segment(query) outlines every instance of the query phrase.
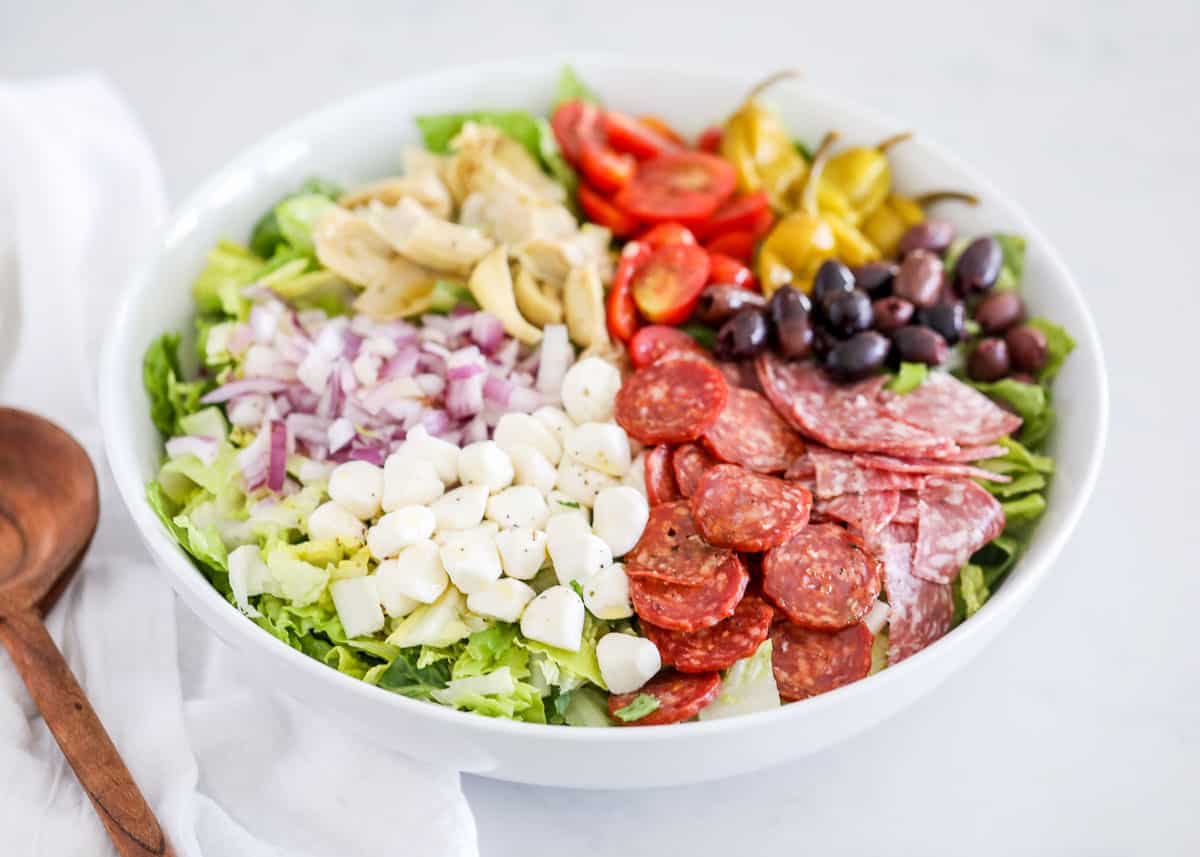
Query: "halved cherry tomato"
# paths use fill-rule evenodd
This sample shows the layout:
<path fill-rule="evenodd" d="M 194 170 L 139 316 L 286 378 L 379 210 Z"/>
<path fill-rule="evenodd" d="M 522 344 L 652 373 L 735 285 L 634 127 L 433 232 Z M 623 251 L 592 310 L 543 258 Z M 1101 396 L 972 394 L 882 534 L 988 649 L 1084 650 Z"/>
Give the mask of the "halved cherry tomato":
<path fill-rule="evenodd" d="M 690 336 L 678 328 L 662 325 L 651 325 L 641 328 L 628 344 L 631 361 L 636 369 L 651 365 L 668 353 L 675 351 L 683 351 L 705 355 L 704 349 Z"/>
<path fill-rule="evenodd" d="M 711 216 L 733 191 L 736 179 L 733 167 L 722 158 L 705 153 L 681 150 L 662 155 L 640 163 L 633 178 L 620 192 L 615 200 L 618 206 L 637 217 L 650 222 L 680 221 L 685 223 L 703 220 Z"/>
<path fill-rule="evenodd" d="M 698 246 L 675 244 L 657 249 L 639 269 L 634 277 L 632 287 L 634 300 L 642 315 L 649 321 L 661 324 L 674 325 L 685 321 L 691 314 L 708 279 L 710 265 L 709 254 Z"/>
<path fill-rule="evenodd" d="M 580 156 L 580 142 L 584 131 L 592 136 L 597 125 L 599 111 L 595 106 L 580 100 L 571 100 L 563 102 L 557 106 L 551 118 L 551 127 L 559 147 L 568 161 L 575 165 L 578 161 Z"/>
<path fill-rule="evenodd" d="M 664 120 L 660 117 L 654 115 L 644 114 L 637 117 L 640 122 L 661 136 L 680 146 L 686 146 L 684 138 L 677 132 Z"/>
<path fill-rule="evenodd" d="M 769 200 L 765 191 L 760 190 L 750 193 L 743 194 L 728 200 L 719 207 L 711 217 L 695 228 L 697 235 L 703 239 L 716 236 L 731 231 L 752 229 L 760 222 L 763 211 L 770 215 Z"/>
<path fill-rule="evenodd" d="M 580 141 L 579 168 L 587 182 L 597 189 L 607 192 L 619 190 L 633 178 L 637 162 L 631 155 L 617 152 L 605 144 L 583 136 Z"/>
<path fill-rule="evenodd" d="M 639 159 L 647 159 L 663 154 L 676 148 L 669 139 L 633 117 L 626 114 L 610 110 L 603 113 L 603 127 L 607 137 L 608 144 L 615 150 L 628 153 Z"/>
<path fill-rule="evenodd" d="M 711 153 L 718 153 L 723 138 L 724 130 L 721 126 L 715 125 L 709 127 L 702 132 L 697 141 L 696 145 L 699 150 Z"/>
<path fill-rule="evenodd" d="M 581 183 L 577 189 L 579 205 L 590 221 L 609 229 L 615 237 L 624 238 L 631 236 L 641 227 L 640 221 L 620 209 L 595 189 Z"/>
<path fill-rule="evenodd" d="M 640 322 L 631 289 L 634 278 L 653 252 L 649 247 L 637 241 L 630 241 L 622 249 L 607 298 L 606 309 L 606 320 L 609 333 L 614 339 L 627 343 L 638 329 Z"/>
<path fill-rule="evenodd" d="M 649 228 L 638 237 L 639 241 L 655 249 L 673 244 L 681 244 L 694 245 L 698 243 L 692 231 L 679 223 L 661 223 Z"/>
<path fill-rule="evenodd" d="M 704 245 L 710 252 L 724 254 L 748 265 L 752 262 L 754 250 L 758 239 L 751 231 L 739 231 L 727 232 L 712 239 Z"/>
<path fill-rule="evenodd" d="M 735 258 L 726 255 L 722 253 L 709 251 L 709 267 L 708 282 L 733 284 L 746 289 L 757 290 L 757 281 L 751 269 Z"/>

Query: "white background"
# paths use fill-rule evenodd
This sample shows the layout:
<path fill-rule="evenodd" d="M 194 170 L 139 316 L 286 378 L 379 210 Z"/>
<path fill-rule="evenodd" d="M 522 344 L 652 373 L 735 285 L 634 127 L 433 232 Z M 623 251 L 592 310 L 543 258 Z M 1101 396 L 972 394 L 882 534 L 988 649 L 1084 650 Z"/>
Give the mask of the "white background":
<path fill-rule="evenodd" d="M 21 78 L 94 67 L 110 75 L 142 118 L 162 161 L 171 198 L 178 200 L 233 153 L 287 120 L 368 85 L 441 65 L 526 54 L 596 49 L 761 71 L 799 64 L 816 83 L 900 117 L 949 146 L 1021 201 L 1068 261 L 1091 300 L 1107 350 L 1114 402 L 1110 448 L 1097 496 L 1056 569 L 1026 609 L 977 661 L 903 714 L 842 746 L 766 772 L 704 786 L 644 792 L 555 791 L 466 778 L 484 855 L 716 855 L 778 853 L 834 855 L 1200 854 L 1200 661 L 1195 630 L 1200 594 L 1200 468 L 1197 463 L 1200 242 L 1200 6 L 1193 0 L 1126 2 L 980 2 L 800 3 L 593 3 L 337 2 L 82 4 L 0 2 L 0 73 Z M 731 107 L 714 103 L 714 119 Z"/>

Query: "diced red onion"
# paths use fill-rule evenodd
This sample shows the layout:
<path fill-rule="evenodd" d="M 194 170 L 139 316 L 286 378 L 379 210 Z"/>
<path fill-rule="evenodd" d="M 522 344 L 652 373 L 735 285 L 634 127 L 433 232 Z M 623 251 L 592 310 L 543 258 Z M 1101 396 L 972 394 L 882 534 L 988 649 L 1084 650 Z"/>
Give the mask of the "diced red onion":
<path fill-rule="evenodd" d="M 510 372 L 515 368 L 519 352 L 520 344 L 518 340 L 510 339 L 502 345 L 491 352 L 489 358 L 490 362 L 501 368 L 506 373 Z"/>
<path fill-rule="evenodd" d="M 367 461 L 378 466 L 382 466 L 385 462 L 387 455 L 387 449 L 380 444 L 373 443 L 360 445 L 356 443 L 350 449 L 348 460 L 354 460 Z"/>
<path fill-rule="evenodd" d="M 432 398 L 438 397 L 444 392 L 446 384 L 445 380 L 441 377 L 437 375 L 428 373 L 423 373 L 415 376 L 415 381 L 427 397 Z"/>
<path fill-rule="evenodd" d="M 485 371 L 484 365 L 480 363 L 468 363 L 460 365 L 456 365 L 446 371 L 446 378 L 451 381 L 458 381 L 470 378 Z"/>
<path fill-rule="evenodd" d="M 254 332 L 248 324 L 236 324 L 226 343 L 226 348 L 230 354 L 237 356 L 242 356 L 254 341 Z"/>
<path fill-rule="evenodd" d="M 389 380 L 396 377 L 406 377 L 412 375 L 416 367 L 419 354 L 416 348 L 410 346 L 402 348 L 385 362 L 381 368 L 378 376 L 380 381 Z"/>
<path fill-rule="evenodd" d="M 537 389 L 545 395 L 556 399 L 560 394 L 563 378 L 574 361 L 574 353 L 564 325 L 547 325 L 544 329 L 540 349 L 541 355 L 537 379 Z"/>
<path fill-rule="evenodd" d="M 507 409 L 511 411 L 528 413 L 534 411 L 543 404 L 543 398 L 538 391 L 526 386 L 514 386 L 509 399 Z"/>
<path fill-rule="evenodd" d="M 270 441 L 267 486 L 269 490 L 278 491 L 282 489 L 286 475 L 286 469 L 288 438 L 287 426 L 281 421 L 276 420 L 270 423 Z"/>
<path fill-rule="evenodd" d="M 487 440 L 489 436 L 489 428 L 485 420 L 480 416 L 473 419 L 465 425 L 462 431 L 462 440 L 464 444 L 468 444 L 477 442 Z"/>
<path fill-rule="evenodd" d="M 882 601 L 877 601 L 872 607 L 864 618 L 864 623 L 866 624 L 872 635 L 878 634 L 889 620 L 890 610 L 889 605 Z"/>
<path fill-rule="evenodd" d="M 211 391 L 199 400 L 204 404 L 218 404 L 240 396 L 265 393 L 270 394 L 281 392 L 287 389 L 288 383 L 278 378 L 247 378 L 227 383 Z"/>
<path fill-rule="evenodd" d="M 446 411 L 430 409 L 426 411 L 421 420 L 421 424 L 429 434 L 436 437 L 445 436 L 450 428 L 450 418 Z"/>
<path fill-rule="evenodd" d="M 514 386 L 510 380 L 494 375 L 489 375 L 485 381 L 483 392 L 485 400 L 502 408 L 507 408 Z"/>
<path fill-rule="evenodd" d="M 328 419 L 309 413 L 296 411 L 288 414 L 285 422 L 288 430 L 295 439 L 304 441 L 308 443 L 327 443 L 327 433 L 330 423 Z"/>
<path fill-rule="evenodd" d="M 249 445 L 239 452 L 237 458 L 238 464 L 248 491 L 252 491 L 263 485 L 267 480 L 270 461 L 270 445 L 269 430 L 264 426 Z"/>
<path fill-rule="evenodd" d="M 216 438 L 194 435 L 173 437 L 164 444 L 167 455 L 172 458 L 183 455 L 193 455 L 206 465 L 211 465 L 216 459 L 219 449 L 219 442 Z"/>
<path fill-rule="evenodd" d="M 351 442 L 356 435 L 356 431 L 352 422 L 343 416 L 330 424 L 327 430 L 325 439 L 331 452 L 335 452 L 341 449 Z"/>
<path fill-rule="evenodd" d="M 494 316 L 485 312 L 478 312 L 473 315 L 470 330 L 470 336 L 473 342 L 477 344 L 482 351 L 489 354 L 493 353 L 505 343 L 505 332 L 502 323 Z"/>
<path fill-rule="evenodd" d="M 254 341 L 261 344 L 266 344 L 270 343 L 277 329 L 282 305 L 275 302 L 256 304 L 251 308 L 248 318 Z"/>
<path fill-rule="evenodd" d="M 447 385 L 446 396 L 446 408 L 451 417 L 458 419 L 470 418 L 480 412 L 483 405 L 483 395 L 484 373 L 479 373 L 467 378 L 459 380 L 450 380 Z"/>

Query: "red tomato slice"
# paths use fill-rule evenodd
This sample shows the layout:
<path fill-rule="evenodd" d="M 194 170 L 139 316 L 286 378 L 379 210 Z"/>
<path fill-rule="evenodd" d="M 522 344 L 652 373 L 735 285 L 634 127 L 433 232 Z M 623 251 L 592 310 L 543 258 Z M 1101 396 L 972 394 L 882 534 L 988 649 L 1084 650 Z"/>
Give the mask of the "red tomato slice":
<path fill-rule="evenodd" d="M 719 252 L 709 251 L 709 267 L 708 282 L 733 284 L 746 289 L 757 290 L 757 281 L 751 269 L 737 259 Z"/>
<path fill-rule="evenodd" d="M 617 207 L 598 191 L 581 182 L 577 191 L 580 206 L 590 221 L 609 229 L 615 237 L 624 238 L 632 235 L 642 226 L 639 221 Z"/>
<path fill-rule="evenodd" d="M 736 179 L 733 167 L 718 156 L 692 151 L 676 151 L 639 163 L 634 177 L 620 192 L 615 200 L 618 206 L 637 217 L 650 222 L 682 221 L 691 222 L 703 220 L 711 216 L 733 191 Z"/>
<path fill-rule="evenodd" d="M 595 106 L 580 100 L 568 100 L 558 105 L 551 118 L 551 127 L 559 147 L 568 161 L 577 165 L 580 155 L 580 145 L 583 135 L 594 136 L 598 128 L 599 110 Z"/>
<path fill-rule="evenodd" d="M 712 253 L 718 253 L 735 259 L 747 265 L 751 263 L 757 240 L 755 234 L 749 231 L 734 231 L 724 233 L 709 241 L 704 246 Z"/>
<path fill-rule="evenodd" d="M 681 244 L 694 245 L 698 243 L 692 231 L 679 223 L 662 223 L 651 227 L 638 237 L 639 241 L 655 249 L 673 244 Z"/>
<path fill-rule="evenodd" d="M 580 141 L 580 150 L 579 167 L 588 183 L 601 191 L 610 192 L 618 190 L 624 186 L 633 178 L 637 162 L 632 156 L 617 152 L 603 143 L 597 142 L 587 137 L 582 137 Z"/>
<path fill-rule="evenodd" d="M 735 197 L 722 204 L 709 219 L 695 228 L 696 233 L 702 240 L 731 231 L 752 230 L 759 222 L 763 211 L 770 215 L 769 202 L 766 192 L 761 190 Z"/>
<path fill-rule="evenodd" d="M 638 117 L 639 121 L 662 137 L 667 139 L 679 146 L 685 146 L 686 143 L 683 137 L 677 132 L 664 120 L 660 117 L 653 115 L 643 114 Z"/>
<path fill-rule="evenodd" d="M 616 111 L 606 111 L 603 115 L 603 126 L 609 145 L 618 151 L 628 153 L 641 160 L 658 156 L 676 148 L 669 140 L 633 117 Z"/>
<path fill-rule="evenodd" d="M 680 324 L 690 316 L 708 279 L 710 263 L 708 252 L 697 246 L 674 244 L 657 249 L 635 274 L 632 286 L 634 300 L 642 315 L 651 322 L 669 325 Z"/>
<path fill-rule="evenodd" d="M 723 127 L 715 125 L 709 127 L 702 132 L 697 141 L 696 147 L 700 150 L 711 153 L 718 153 L 723 139 Z"/>
<path fill-rule="evenodd" d="M 613 338 L 622 342 L 629 342 L 635 335 L 639 328 L 640 322 L 631 289 L 633 279 L 651 254 L 650 248 L 636 241 L 629 241 L 622 250 L 606 302 L 606 319 L 608 331 Z"/>
<path fill-rule="evenodd" d="M 636 369 L 651 365 L 668 353 L 675 351 L 683 351 L 708 356 L 703 348 L 691 337 L 678 328 L 662 325 L 650 325 L 640 329 L 628 344 L 631 361 Z"/>

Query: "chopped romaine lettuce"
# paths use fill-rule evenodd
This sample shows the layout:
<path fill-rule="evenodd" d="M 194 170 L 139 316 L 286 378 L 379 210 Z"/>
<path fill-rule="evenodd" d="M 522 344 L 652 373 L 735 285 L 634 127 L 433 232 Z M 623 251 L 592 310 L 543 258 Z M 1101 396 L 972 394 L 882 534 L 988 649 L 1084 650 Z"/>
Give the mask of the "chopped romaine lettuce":
<path fill-rule="evenodd" d="M 885 669 L 888 665 L 888 655 L 889 633 L 886 627 L 874 636 L 871 651 L 871 663 L 868 675 L 873 675 Z"/>
<path fill-rule="evenodd" d="M 590 682 L 602 688 L 607 688 L 599 669 L 596 653 L 596 643 L 610 629 L 607 624 L 586 614 L 580 649 L 575 652 L 557 648 L 538 641 L 522 637 L 517 640 L 518 644 L 532 652 L 542 653 L 550 658 L 557 666 L 560 672 L 558 685 L 561 690 L 568 691 L 573 690 L 585 682 Z"/>
<path fill-rule="evenodd" d="M 901 394 L 906 394 L 920 386 L 928 376 L 928 367 L 924 364 L 919 363 L 901 362 L 898 372 L 887 385 L 888 390 Z"/>
<path fill-rule="evenodd" d="M 960 593 L 964 604 L 965 617 L 968 618 L 980 609 L 991 593 L 984 582 L 983 571 L 980 566 L 969 563 L 961 570 L 957 584 Z"/>
<path fill-rule="evenodd" d="M 1018 436 L 1023 444 L 1032 447 L 1040 445 L 1048 435 L 1055 422 L 1055 413 L 1050 403 L 1049 393 L 1042 385 L 1025 383 L 1009 378 L 993 382 L 971 382 L 974 387 L 989 396 L 1007 404 L 1024 420 Z"/>
<path fill-rule="evenodd" d="M 287 198 L 276 206 L 275 215 L 282 239 L 296 252 L 311 255 L 314 251 L 312 236 L 313 225 L 327 211 L 336 207 L 336 203 L 327 196 L 313 193 L 303 193 Z"/>
<path fill-rule="evenodd" d="M 771 655 L 772 649 L 771 639 L 766 639 L 752 655 L 736 662 L 725 671 L 719 694 L 713 702 L 700 711 L 699 719 L 703 721 L 741 715 L 780 707 L 781 703 L 773 672 Z"/>
<path fill-rule="evenodd" d="M 1001 247 L 1003 258 L 1003 263 L 995 287 L 998 291 L 1014 291 L 1019 285 L 1023 274 L 1026 243 L 1025 237 L 1019 235 L 999 233 L 993 235 Z"/>
<path fill-rule="evenodd" d="M 641 692 L 627 705 L 614 711 L 612 715 L 625 722 L 633 722 L 643 718 L 659 708 L 661 704 L 656 697 Z"/>
<path fill-rule="evenodd" d="M 255 254 L 263 259 L 268 259 L 274 256 L 279 249 L 290 246 L 289 238 L 278 215 L 279 208 L 287 204 L 289 200 L 299 197 L 310 196 L 319 196 L 335 202 L 341 192 L 340 188 L 319 178 L 312 178 L 303 183 L 298 191 L 283 198 L 260 218 L 253 228 L 249 247 Z"/>
<path fill-rule="evenodd" d="M 1054 379 L 1066 358 L 1075 347 L 1077 342 L 1060 326 L 1044 318 L 1032 318 L 1026 323 L 1044 332 L 1047 339 L 1047 359 L 1045 364 L 1038 373 L 1038 381 L 1043 384 L 1048 384 Z"/>
<path fill-rule="evenodd" d="M 412 698 L 430 700 L 433 692 L 445 688 L 450 680 L 450 664 L 444 660 L 420 663 L 421 648 L 408 648 L 402 650 L 380 675 L 377 684 L 381 688 Z"/>
<path fill-rule="evenodd" d="M 555 105 L 570 100 L 579 100 L 595 104 L 601 104 L 599 96 L 589 87 L 585 84 L 572 67 L 568 65 L 561 69 L 557 83 L 556 90 Z"/>
<path fill-rule="evenodd" d="M 596 687 L 584 686 L 565 694 L 559 694 L 558 699 L 566 698 L 567 702 L 562 713 L 564 722 L 570 726 L 593 727 L 609 727 L 613 725 L 608 715 L 607 702 L 605 694 Z"/>
<path fill-rule="evenodd" d="M 449 154 L 451 142 L 469 121 L 494 127 L 518 142 L 536 159 L 541 160 L 541 136 L 536 118 L 526 111 L 470 111 L 464 112 L 417 116 L 416 121 L 427 149 L 438 154 Z"/>
<path fill-rule="evenodd" d="M 143 359 L 143 384 L 150 402 L 150 414 L 152 422 L 164 437 L 180 434 L 180 420 L 201 408 L 199 400 L 207 390 L 208 384 L 202 380 L 182 382 L 182 371 L 179 360 L 179 350 L 180 338 L 178 334 L 164 334 L 149 345 Z"/>
<path fill-rule="evenodd" d="M 264 259 L 242 246 L 232 241 L 222 240 L 209 252 L 205 267 L 193 283 L 193 296 L 201 313 L 222 315 L 243 319 L 248 311 L 249 302 L 241 295 L 241 288 L 251 283 L 264 271 Z"/>

